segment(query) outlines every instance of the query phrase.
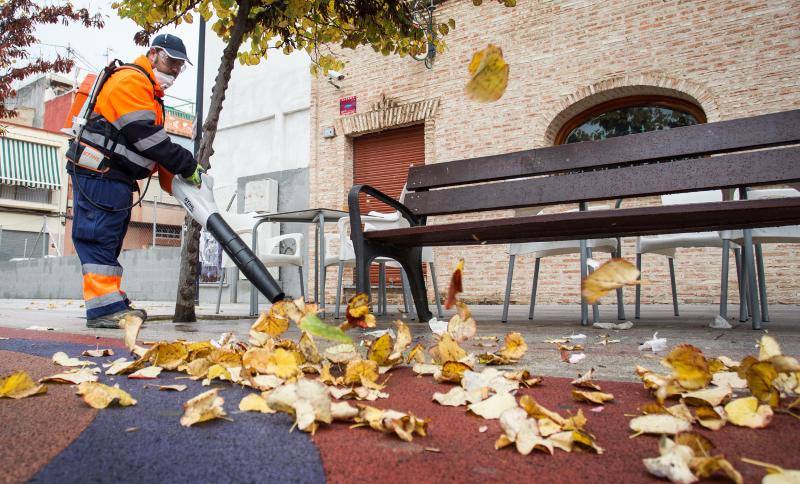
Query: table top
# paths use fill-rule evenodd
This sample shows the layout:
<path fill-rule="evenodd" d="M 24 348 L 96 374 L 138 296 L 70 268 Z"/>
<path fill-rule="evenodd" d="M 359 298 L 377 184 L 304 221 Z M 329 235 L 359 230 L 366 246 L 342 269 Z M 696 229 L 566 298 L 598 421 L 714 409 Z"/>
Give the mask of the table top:
<path fill-rule="evenodd" d="M 344 217 L 349 216 L 348 212 L 340 210 L 325 208 L 312 208 L 303 210 L 274 213 L 265 213 L 257 215 L 257 218 L 273 222 L 305 222 L 310 223 L 314 221 L 321 213 L 324 218 L 325 222 L 335 222 Z"/>

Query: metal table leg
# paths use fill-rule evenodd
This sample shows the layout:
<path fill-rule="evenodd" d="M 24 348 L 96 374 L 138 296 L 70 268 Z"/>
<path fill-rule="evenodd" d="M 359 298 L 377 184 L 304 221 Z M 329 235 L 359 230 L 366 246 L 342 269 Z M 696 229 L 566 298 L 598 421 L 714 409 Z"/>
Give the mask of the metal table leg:
<path fill-rule="evenodd" d="M 321 211 L 317 216 L 319 235 L 319 241 L 320 267 L 324 268 L 325 262 L 325 237 L 324 224 L 325 222 L 324 215 Z M 325 278 L 323 273 L 320 282 L 320 299 L 319 303 L 320 313 L 323 319 L 325 316 Z M 325 271 L 320 271 L 321 273 Z"/>

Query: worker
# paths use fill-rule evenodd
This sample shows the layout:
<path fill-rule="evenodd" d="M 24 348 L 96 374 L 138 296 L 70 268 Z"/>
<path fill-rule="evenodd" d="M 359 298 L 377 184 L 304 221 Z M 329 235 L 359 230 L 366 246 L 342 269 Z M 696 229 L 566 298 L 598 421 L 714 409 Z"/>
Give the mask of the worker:
<path fill-rule="evenodd" d="M 189 62 L 184 44 L 176 35 L 164 34 L 155 37 L 146 54 L 138 57 L 133 63 L 117 68 L 105 82 L 97 97 L 95 106 L 80 140 L 91 147 L 103 149 L 104 170 L 85 169 L 81 164 L 67 163 L 67 169 L 72 179 L 73 207 L 72 239 L 82 267 L 87 326 L 91 328 L 119 328 L 121 320 L 130 314 L 146 320 L 146 311 L 133 308 L 125 293 L 120 287 L 123 270 L 118 260 L 131 215 L 133 192 L 139 189 L 137 180 L 149 177 L 159 166 L 174 174 L 178 174 L 198 186 L 202 170 L 190 151 L 171 141 L 164 128 L 163 95 Z"/>

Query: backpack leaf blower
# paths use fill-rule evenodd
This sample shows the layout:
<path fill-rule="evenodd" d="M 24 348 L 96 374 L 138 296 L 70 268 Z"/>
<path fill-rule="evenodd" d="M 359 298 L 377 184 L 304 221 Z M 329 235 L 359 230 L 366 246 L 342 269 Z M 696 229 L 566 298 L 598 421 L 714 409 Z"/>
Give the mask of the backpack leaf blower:
<path fill-rule="evenodd" d="M 255 287 L 259 291 L 273 303 L 284 299 L 285 295 L 264 265 L 221 216 L 213 196 L 213 178 L 204 172 L 201 176 L 202 184 L 198 187 L 185 180 L 180 176 L 175 176 L 159 166 L 159 181 L 162 189 L 174 196 L 193 218 L 216 239 L 226 253 L 245 276 Z"/>

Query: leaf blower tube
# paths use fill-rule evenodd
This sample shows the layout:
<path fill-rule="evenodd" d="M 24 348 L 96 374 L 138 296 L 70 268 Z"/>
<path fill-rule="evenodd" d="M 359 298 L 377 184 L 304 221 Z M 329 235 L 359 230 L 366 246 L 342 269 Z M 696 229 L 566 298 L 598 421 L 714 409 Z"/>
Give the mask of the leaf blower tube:
<path fill-rule="evenodd" d="M 213 178 L 205 173 L 201 175 L 202 185 L 198 187 L 188 182 L 179 176 L 175 176 L 159 167 L 159 179 L 162 189 L 173 195 L 192 217 L 196 221 L 206 229 L 218 242 L 226 253 L 245 276 L 259 291 L 273 303 L 284 299 L 285 295 L 264 265 L 221 216 L 213 196 Z"/>

